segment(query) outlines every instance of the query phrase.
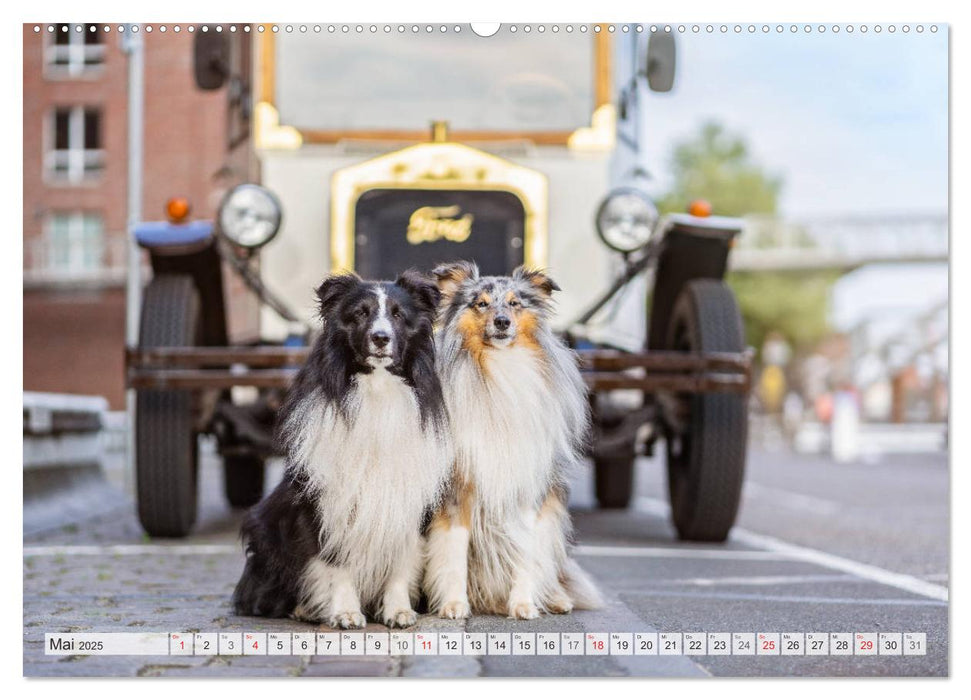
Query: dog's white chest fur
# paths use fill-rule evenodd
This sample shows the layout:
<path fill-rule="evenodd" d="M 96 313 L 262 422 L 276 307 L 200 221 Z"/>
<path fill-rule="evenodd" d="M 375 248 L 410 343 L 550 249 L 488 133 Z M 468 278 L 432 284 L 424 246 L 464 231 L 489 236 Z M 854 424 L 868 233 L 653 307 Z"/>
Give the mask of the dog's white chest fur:
<path fill-rule="evenodd" d="M 445 388 L 455 444 L 457 466 L 474 487 L 477 500 L 486 511 L 500 513 L 538 503 L 548 491 L 555 458 L 564 428 L 562 415 L 551 395 L 550 383 L 543 364 L 533 352 L 525 348 L 514 347 L 487 351 L 483 372 L 471 361 L 463 362 Z"/>
<path fill-rule="evenodd" d="M 425 509 L 435 504 L 440 489 L 450 470 L 452 455 L 447 437 L 437 434 L 432 426 L 422 430 L 418 402 L 412 390 L 399 378 L 380 368 L 368 374 L 358 375 L 355 388 L 349 393 L 345 419 L 332 405 L 324 406 L 319 397 L 310 397 L 293 416 L 285 429 L 292 431 L 291 456 L 308 477 L 308 486 L 319 500 L 322 554 L 334 556 L 355 573 L 365 599 L 369 588 L 380 585 L 410 538 L 417 537 Z"/>

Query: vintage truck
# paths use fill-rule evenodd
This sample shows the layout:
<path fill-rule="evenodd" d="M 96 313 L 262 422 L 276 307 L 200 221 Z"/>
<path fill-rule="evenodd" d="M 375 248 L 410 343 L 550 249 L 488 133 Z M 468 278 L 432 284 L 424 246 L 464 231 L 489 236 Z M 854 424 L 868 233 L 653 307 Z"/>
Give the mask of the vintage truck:
<path fill-rule="evenodd" d="M 523 34 L 424 36 L 424 46 L 393 26 L 352 42 L 338 30 L 333 42 L 295 32 L 196 33 L 195 80 L 201 89 L 219 89 L 230 82 L 232 99 L 252 110 L 252 141 L 261 166 L 261 182 L 237 185 L 225 196 L 214 221 L 189 221 L 184 201 L 172 200 L 168 221 L 142 223 L 133 229 L 139 245 L 148 250 L 153 276 L 141 293 L 138 343 L 127 349 L 127 384 L 136 391 L 134 434 L 138 509 L 142 525 L 151 536 L 184 537 L 193 527 L 197 511 L 199 434 L 212 435 L 224 462 L 226 495 L 232 506 L 249 507 L 264 494 L 265 461 L 276 454 L 273 433 L 276 411 L 313 333 L 311 289 L 330 271 L 353 270 L 365 278 L 393 278 L 400 270 L 456 259 L 474 259 L 485 274 L 506 274 L 519 264 L 550 268 L 564 291 L 558 326 L 579 357 L 590 392 L 594 429 L 589 450 L 601 507 L 626 508 L 632 497 L 635 458 L 664 445 L 673 523 L 683 540 L 723 541 L 735 521 L 744 474 L 751 357 L 735 297 L 722 278 L 741 221 L 712 215 L 701 201 L 690 212 L 660 216 L 642 187 L 610 177 L 608 165 L 623 121 L 638 120 L 637 95 L 670 89 L 674 80 L 675 39 L 667 32 L 582 30 L 538 33 Z M 344 82 L 328 93 L 353 101 L 361 88 L 382 96 L 389 79 L 372 71 L 383 60 L 410 61 L 417 72 L 447 50 L 457 56 L 452 72 L 466 72 L 457 97 L 391 91 L 400 108 L 386 128 L 371 111 L 332 104 L 321 110 L 302 99 L 311 76 L 319 82 L 340 74 Z M 225 275 L 233 275 L 261 302 L 261 338 L 245 344 L 229 343 Z M 637 348 L 596 332 L 615 298 L 637 280 L 642 286 Z M 427 131 L 414 126 L 421 112 L 473 125 L 451 132 L 443 119 Z M 493 42 L 492 59 L 465 60 L 485 41 Z M 496 83 L 484 96 L 473 93 L 486 74 Z M 578 105 L 593 103 L 587 124 L 577 122 Z M 336 51 L 344 51 L 341 72 L 327 71 Z M 594 77 L 591 85 L 576 77 L 578 64 Z M 626 74 L 619 92 L 611 86 L 615 75 Z M 364 89 L 355 78 L 367 74 L 374 80 Z M 546 47 L 553 57 L 531 64 Z"/>

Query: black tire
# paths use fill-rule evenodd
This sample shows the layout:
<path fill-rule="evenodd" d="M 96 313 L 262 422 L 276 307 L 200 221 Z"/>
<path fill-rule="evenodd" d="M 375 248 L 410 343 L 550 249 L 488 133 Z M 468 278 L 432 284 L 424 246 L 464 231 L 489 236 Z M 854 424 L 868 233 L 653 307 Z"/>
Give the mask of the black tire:
<path fill-rule="evenodd" d="M 668 487 L 673 521 L 680 538 L 686 540 L 720 542 L 726 539 L 736 519 L 744 476 L 748 422 L 745 397 L 741 394 L 711 393 L 690 396 L 690 414 L 683 433 L 678 436 L 667 430 Z M 675 304 L 667 337 L 667 347 L 672 350 L 703 352 L 742 352 L 745 346 L 743 322 L 733 292 L 722 280 L 702 279 L 687 283 Z"/>
<path fill-rule="evenodd" d="M 147 534 L 158 537 L 182 537 L 188 534 L 195 522 L 197 507 L 198 449 L 195 421 L 195 397 L 189 390 L 138 390 L 136 401 L 136 475 L 139 519 Z M 140 346 L 144 348 L 195 346 L 200 340 L 200 302 L 198 293 L 191 278 L 183 275 L 161 275 L 154 278 L 144 290 L 140 329 Z"/>
<path fill-rule="evenodd" d="M 263 495 L 265 476 L 265 464 L 263 459 L 254 455 L 226 455 L 224 459 L 224 475 L 225 491 L 228 502 L 235 508 L 247 508 L 259 502 Z"/>
<path fill-rule="evenodd" d="M 594 460 L 595 472 L 595 494 L 600 507 L 606 509 L 623 509 L 628 507 L 633 493 L 634 456 L 626 457 L 598 458 Z"/>

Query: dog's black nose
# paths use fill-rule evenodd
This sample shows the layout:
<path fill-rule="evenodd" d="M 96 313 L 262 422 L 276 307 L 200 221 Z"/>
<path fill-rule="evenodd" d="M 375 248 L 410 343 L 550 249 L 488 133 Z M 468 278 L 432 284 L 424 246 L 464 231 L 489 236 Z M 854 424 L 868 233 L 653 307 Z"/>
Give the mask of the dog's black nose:
<path fill-rule="evenodd" d="M 494 319 L 494 324 L 497 329 L 502 331 L 507 330 L 510 326 L 510 320 L 508 317 L 501 315 L 497 315 Z"/>
<path fill-rule="evenodd" d="M 387 346 L 391 339 L 389 334 L 384 331 L 375 331 L 371 333 L 370 338 L 374 345 L 380 348 Z"/>

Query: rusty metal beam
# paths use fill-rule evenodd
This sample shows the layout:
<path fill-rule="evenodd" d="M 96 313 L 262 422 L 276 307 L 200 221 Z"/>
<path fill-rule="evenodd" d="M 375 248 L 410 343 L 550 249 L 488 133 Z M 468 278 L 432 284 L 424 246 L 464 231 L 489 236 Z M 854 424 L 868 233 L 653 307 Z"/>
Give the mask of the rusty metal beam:
<path fill-rule="evenodd" d="M 129 349 L 126 353 L 129 387 L 137 389 L 222 389 L 238 386 L 284 389 L 288 387 L 300 365 L 306 361 L 309 348 L 259 347 L 210 347 Z M 584 381 L 592 391 L 631 389 L 652 393 L 657 392 L 703 393 L 712 392 L 747 393 L 750 387 L 751 353 L 689 353 L 653 351 L 646 353 L 630 353 L 598 350 L 579 352 Z M 636 369 L 643 370 L 639 375 L 627 371 Z"/>
<path fill-rule="evenodd" d="M 250 386 L 260 388 L 273 388 L 284 389 L 288 387 L 296 373 L 297 369 L 249 369 L 239 372 L 214 369 L 132 369 L 128 375 L 128 388 L 140 389 L 186 390 L 193 389 L 224 389 L 236 386 Z"/>
<path fill-rule="evenodd" d="M 750 370 L 751 358 L 750 353 L 731 353 L 721 352 L 695 353 L 664 351 L 652 351 L 645 353 L 627 353 L 618 351 L 596 350 L 578 352 L 582 368 L 587 369 L 617 371 L 636 368 L 641 368 L 646 370 L 689 371 L 720 370 L 746 372 Z"/>
<path fill-rule="evenodd" d="M 155 368 L 176 367 L 223 367 L 236 364 L 257 368 L 297 366 L 305 362 L 309 354 L 309 347 L 279 347 L 275 346 L 241 347 L 179 347 L 132 349 L 126 350 L 126 360 L 129 367 L 151 367 Z"/>
<path fill-rule="evenodd" d="M 687 393 L 747 393 L 750 386 L 748 375 L 739 374 L 675 374 L 661 373 L 638 377 L 617 373 L 591 372 L 584 373 L 583 377 L 589 389 L 593 391 L 607 391 L 623 389 L 639 390 L 649 393 L 664 392 Z"/>
<path fill-rule="evenodd" d="M 129 366 L 176 367 L 212 367 L 236 364 L 242 364 L 254 367 L 271 367 L 303 364 L 309 355 L 309 347 L 246 346 L 224 347 L 181 347 L 129 349 L 125 352 Z M 693 353 L 665 351 L 652 351 L 645 353 L 628 353 L 611 350 L 583 350 L 577 352 L 582 368 L 613 371 L 635 368 L 650 370 L 676 370 L 695 371 L 709 369 L 747 371 L 751 363 L 751 353 L 727 353 L 723 352 Z"/>
<path fill-rule="evenodd" d="M 296 374 L 297 369 L 249 369 L 238 371 L 215 369 L 193 369 L 167 368 L 163 369 L 131 369 L 128 376 L 128 387 L 136 389 L 165 389 L 170 390 L 203 389 L 222 389 L 240 386 L 286 389 Z M 658 373 L 643 377 L 638 377 L 612 372 L 587 372 L 582 375 L 588 387 L 594 391 L 605 391 L 621 389 L 633 389 L 651 393 L 661 391 L 692 393 L 715 392 L 746 393 L 750 387 L 747 375 L 707 373 L 701 374 Z"/>

